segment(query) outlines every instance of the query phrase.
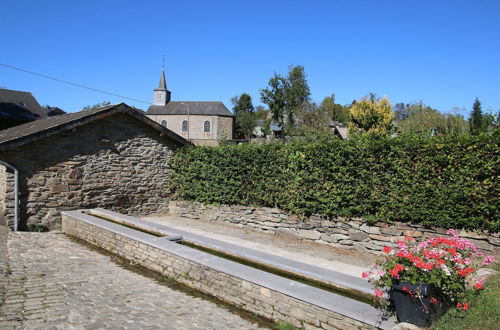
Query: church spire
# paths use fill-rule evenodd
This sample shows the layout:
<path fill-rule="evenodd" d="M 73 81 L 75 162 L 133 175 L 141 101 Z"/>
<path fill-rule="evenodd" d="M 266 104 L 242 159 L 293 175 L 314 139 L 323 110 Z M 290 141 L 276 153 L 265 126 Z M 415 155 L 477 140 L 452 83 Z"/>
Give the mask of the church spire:
<path fill-rule="evenodd" d="M 165 106 L 168 102 L 170 102 L 171 97 L 171 93 L 167 88 L 165 76 L 165 71 L 163 67 L 158 88 L 154 89 L 154 92 L 153 105 Z"/>
<path fill-rule="evenodd" d="M 167 90 L 166 83 L 165 74 L 164 69 L 162 69 L 162 73 L 160 79 L 159 85 L 157 89 L 155 90 Z"/>

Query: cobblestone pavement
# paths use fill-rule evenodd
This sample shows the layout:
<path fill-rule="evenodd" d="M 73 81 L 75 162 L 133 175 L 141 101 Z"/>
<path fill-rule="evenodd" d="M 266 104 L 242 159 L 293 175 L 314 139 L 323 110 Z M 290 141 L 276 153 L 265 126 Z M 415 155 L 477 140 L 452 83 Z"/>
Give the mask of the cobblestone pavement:
<path fill-rule="evenodd" d="M 49 329 L 98 329 L 103 328 L 128 329 L 246 329 L 265 328 L 271 324 L 242 316 L 231 311 L 221 304 L 160 283 L 154 279 L 123 268 L 111 258 L 68 239 L 65 235 L 52 232 L 44 233 L 10 232 L 8 236 L 9 274 L 5 278 L 5 302 L 0 307 L 0 328 Z"/>

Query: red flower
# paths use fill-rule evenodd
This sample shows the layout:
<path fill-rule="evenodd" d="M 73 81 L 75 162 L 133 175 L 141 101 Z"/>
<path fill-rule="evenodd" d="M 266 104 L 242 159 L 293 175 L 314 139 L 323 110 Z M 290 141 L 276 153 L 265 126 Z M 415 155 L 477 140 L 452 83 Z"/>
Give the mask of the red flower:
<path fill-rule="evenodd" d="M 362 272 L 362 278 L 368 278 L 369 274 L 366 272 Z"/>
<path fill-rule="evenodd" d="M 375 289 L 374 292 L 377 297 L 381 297 L 383 294 L 383 292 L 377 289 Z"/>
<path fill-rule="evenodd" d="M 392 247 L 388 246 L 386 246 L 383 248 L 383 252 L 386 253 L 390 253 L 392 251 Z"/>
<path fill-rule="evenodd" d="M 469 307 L 469 304 L 468 303 L 464 303 L 462 308 L 464 311 L 468 311 Z"/>
<path fill-rule="evenodd" d="M 474 269 L 470 267 L 466 267 L 466 268 L 458 270 L 459 275 L 463 276 L 461 277 L 466 277 L 468 275 L 473 273 L 474 271 Z"/>
<path fill-rule="evenodd" d="M 430 302 L 437 305 L 438 304 L 438 300 L 434 297 L 431 297 L 430 300 Z"/>
<path fill-rule="evenodd" d="M 484 281 L 482 280 L 478 280 L 475 284 L 475 288 L 476 290 L 480 290 L 484 289 Z"/>

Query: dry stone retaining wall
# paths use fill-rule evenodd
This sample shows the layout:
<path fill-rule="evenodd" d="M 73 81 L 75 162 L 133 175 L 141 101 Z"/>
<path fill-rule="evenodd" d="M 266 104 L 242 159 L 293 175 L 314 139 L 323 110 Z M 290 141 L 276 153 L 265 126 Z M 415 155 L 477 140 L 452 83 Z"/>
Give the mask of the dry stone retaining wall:
<path fill-rule="evenodd" d="M 446 230 L 441 228 L 425 228 L 417 224 L 399 223 L 389 224 L 380 222 L 373 225 L 369 225 L 361 219 L 351 219 L 341 218 L 326 220 L 314 215 L 306 219 L 301 219 L 297 216 L 288 214 L 281 210 L 274 208 L 256 208 L 240 206 L 217 206 L 185 201 L 170 201 L 169 208 L 170 214 L 189 218 L 223 222 L 267 232 L 274 234 L 287 235 L 320 243 L 332 244 L 340 247 L 374 253 L 380 253 L 385 245 L 393 245 L 405 236 L 412 236 L 419 240 L 431 237 L 446 236 Z M 498 233 L 489 234 L 458 230 L 459 235 L 469 239 L 485 253 L 495 255 L 497 258 L 500 254 L 500 238 Z"/>

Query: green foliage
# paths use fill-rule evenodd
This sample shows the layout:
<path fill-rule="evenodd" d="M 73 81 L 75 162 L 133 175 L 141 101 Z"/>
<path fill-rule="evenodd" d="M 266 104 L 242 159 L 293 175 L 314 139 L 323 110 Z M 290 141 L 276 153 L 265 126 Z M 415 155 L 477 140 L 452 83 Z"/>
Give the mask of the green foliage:
<path fill-rule="evenodd" d="M 469 304 L 471 307 L 468 311 L 452 308 L 433 325 L 432 329 L 439 330 L 472 329 L 497 329 L 500 322 L 500 274 L 497 274 L 486 283 L 485 289 L 479 292 L 470 291 L 466 300 L 470 302 Z"/>
<path fill-rule="evenodd" d="M 392 132 L 394 115 L 392 111 L 392 107 L 387 97 L 377 100 L 375 94 L 371 93 L 369 98 L 365 97 L 353 104 L 349 110 L 350 117 L 349 130 L 349 135 L 367 134 L 375 136 L 384 136 L 388 135 Z"/>
<path fill-rule="evenodd" d="M 335 96 L 333 93 L 330 97 L 325 97 L 319 106 L 320 109 L 327 112 L 329 115 L 329 119 L 339 122 L 343 123 L 347 123 L 349 120 L 349 108 L 335 103 Z"/>
<path fill-rule="evenodd" d="M 425 105 L 422 102 L 414 104 L 398 104 L 395 106 L 396 112 L 396 118 L 402 118 L 397 124 L 400 132 L 404 134 L 419 134 L 431 136 L 434 135 L 458 135 L 468 133 L 469 129 L 468 124 L 464 118 L 457 114 L 442 114 L 437 110 Z"/>
<path fill-rule="evenodd" d="M 272 113 L 272 119 L 284 127 L 285 132 L 289 132 L 294 126 L 296 115 L 304 104 L 310 102 L 310 89 L 308 85 L 305 72 L 304 67 L 300 66 L 290 66 L 287 77 L 276 74 L 268 81 L 268 88 L 261 90 L 261 101 L 269 106 Z"/>
<path fill-rule="evenodd" d="M 170 163 L 173 169 L 173 185 L 177 198 L 212 204 L 242 205 L 276 207 L 300 215 L 319 214 L 327 218 L 339 216 L 350 217 L 361 217 L 375 221 L 400 221 L 447 228 L 481 228 L 496 232 L 500 229 L 498 215 L 500 190 L 497 183 L 500 165 L 500 131 L 496 130 L 493 134 L 476 136 L 440 137 L 409 136 L 397 138 L 383 138 L 373 139 L 366 135 L 347 141 L 326 137 L 322 139 L 294 142 L 286 145 L 275 144 L 185 148 L 177 152 Z"/>
<path fill-rule="evenodd" d="M 109 101 L 102 101 L 104 102 L 96 103 L 98 104 L 84 106 L 82 109 L 82 111 L 89 110 L 96 108 L 107 106 L 111 104 Z"/>
<path fill-rule="evenodd" d="M 477 134 L 481 132 L 485 131 L 486 127 L 485 126 L 485 119 L 482 112 L 481 103 L 478 98 L 476 98 L 473 104 L 473 109 L 470 115 L 469 121 L 471 134 Z"/>
<path fill-rule="evenodd" d="M 240 97 L 236 96 L 232 98 L 233 105 L 233 110 L 236 117 L 236 125 L 235 129 L 237 137 L 245 138 L 249 138 L 255 128 L 257 119 L 254 110 L 255 110 L 252 101 L 250 94 L 243 93 Z"/>

